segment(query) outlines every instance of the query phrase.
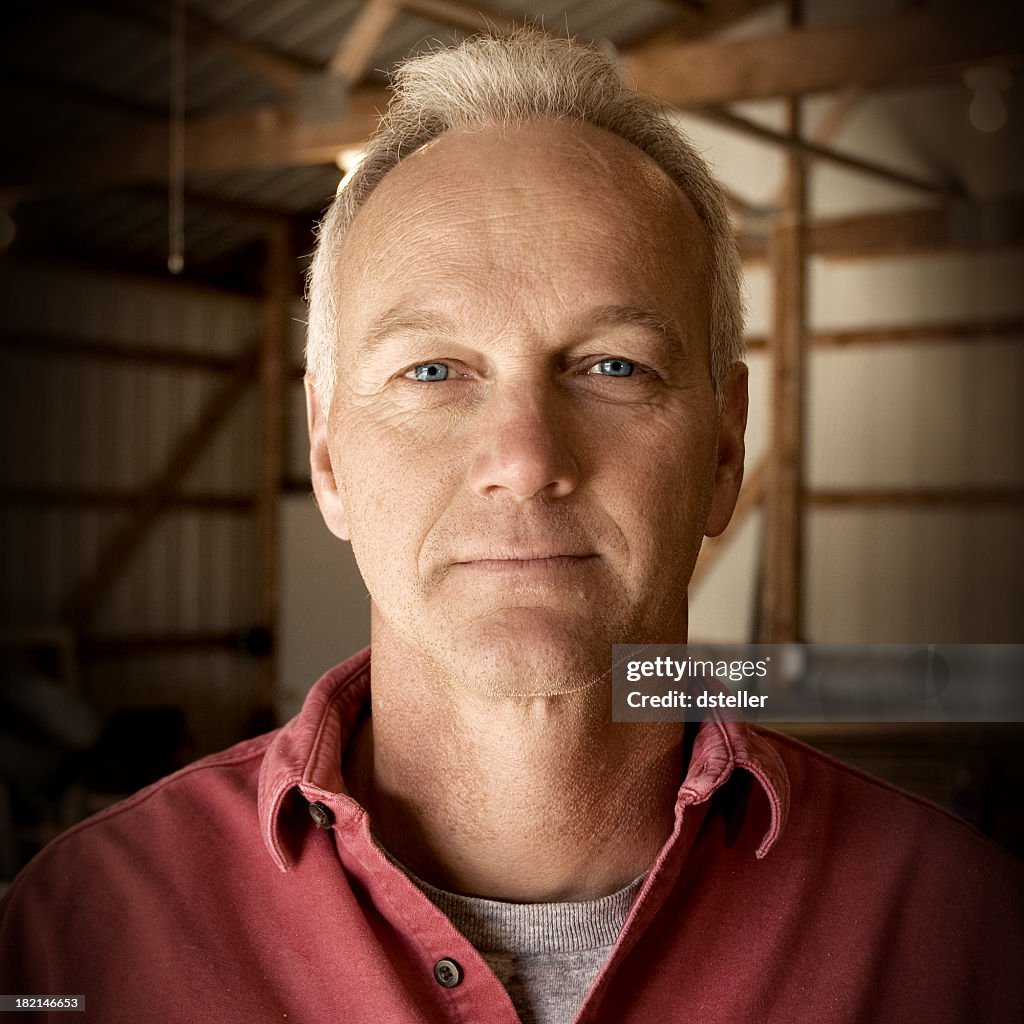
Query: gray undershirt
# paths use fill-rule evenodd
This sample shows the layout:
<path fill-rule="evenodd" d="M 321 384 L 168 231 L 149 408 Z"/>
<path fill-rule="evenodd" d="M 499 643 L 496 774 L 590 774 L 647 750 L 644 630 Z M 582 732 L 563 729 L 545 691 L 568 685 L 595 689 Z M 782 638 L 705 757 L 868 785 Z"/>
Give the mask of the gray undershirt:
<path fill-rule="evenodd" d="M 511 903 L 471 897 L 438 889 L 418 878 L 394 861 L 483 956 L 508 993 L 524 1024 L 570 1024 L 595 978 L 610 953 L 645 877 L 641 876 L 616 893 L 591 901 L 551 903 Z"/>

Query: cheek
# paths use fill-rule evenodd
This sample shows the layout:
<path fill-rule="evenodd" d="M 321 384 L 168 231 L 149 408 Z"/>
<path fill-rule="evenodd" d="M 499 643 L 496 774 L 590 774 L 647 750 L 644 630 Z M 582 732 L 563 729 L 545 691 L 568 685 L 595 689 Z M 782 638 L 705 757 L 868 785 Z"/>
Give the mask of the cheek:
<path fill-rule="evenodd" d="M 609 495 L 609 510 L 618 522 L 629 546 L 631 561 L 649 571 L 677 571 L 691 564 L 699 549 L 711 504 L 715 472 L 715 436 L 707 417 L 679 416 L 639 426 L 635 432 L 621 431 L 615 445 L 615 458 L 606 462 L 595 478 L 600 489 Z M 602 477 L 607 481 L 603 487 L 599 484 Z"/>
<path fill-rule="evenodd" d="M 392 586 L 395 579 L 415 579 L 417 557 L 425 537 L 448 503 L 458 472 L 452 444 L 418 435 L 411 421 L 399 424 L 393 417 L 384 423 L 357 412 L 337 419 L 333 459 L 337 482 L 350 527 L 354 554 L 370 590 Z M 392 571 L 400 563 L 402 572 Z"/>

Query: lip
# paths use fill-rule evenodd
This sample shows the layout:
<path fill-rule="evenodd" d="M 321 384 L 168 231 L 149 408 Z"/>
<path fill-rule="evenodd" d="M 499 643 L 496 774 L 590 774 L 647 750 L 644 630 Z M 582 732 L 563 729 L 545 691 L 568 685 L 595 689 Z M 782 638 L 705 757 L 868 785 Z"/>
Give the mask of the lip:
<path fill-rule="evenodd" d="M 511 557 L 485 557 L 461 560 L 454 565 L 480 569 L 487 571 L 520 571 L 532 569 L 551 569 L 574 566 L 596 558 L 595 554 L 568 554 L 557 553 Z"/>

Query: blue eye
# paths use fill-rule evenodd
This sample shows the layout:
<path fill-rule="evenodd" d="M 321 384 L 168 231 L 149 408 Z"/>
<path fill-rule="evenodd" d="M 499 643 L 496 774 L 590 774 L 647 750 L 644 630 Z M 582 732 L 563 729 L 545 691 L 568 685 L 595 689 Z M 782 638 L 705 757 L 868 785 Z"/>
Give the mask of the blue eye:
<path fill-rule="evenodd" d="M 447 379 L 449 374 L 449 368 L 445 363 L 437 362 L 432 362 L 419 365 L 415 367 L 412 372 L 416 380 L 427 382 L 443 381 Z"/>
<path fill-rule="evenodd" d="M 621 377 L 627 377 L 632 375 L 635 369 L 633 362 L 618 358 L 613 358 L 604 360 L 594 365 L 590 372 L 602 375 Z"/>

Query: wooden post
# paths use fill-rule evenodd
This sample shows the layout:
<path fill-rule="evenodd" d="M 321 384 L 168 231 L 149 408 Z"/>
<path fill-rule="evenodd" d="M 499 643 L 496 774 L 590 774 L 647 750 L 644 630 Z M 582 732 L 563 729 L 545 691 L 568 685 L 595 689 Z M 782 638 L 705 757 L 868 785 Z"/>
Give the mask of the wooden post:
<path fill-rule="evenodd" d="M 269 649 L 261 660 L 256 711 L 272 720 L 277 680 L 277 653 L 275 639 L 279 606 L 279 500 L 284 471 L 286 397 L 285 390 L 288 379 L 288 356 L 287 352 L 292 274 L 289 230 L 286 223 L 276 223 L 268 231 L 265 273 L 265 294 L 259 370 L 260 392 L 260 474 L 257 505 L 259 548 L 259 620 L 270 636 Z"/>
<path fill-rule="evenodd" d="M 761 623 L 762 639 L 768 642 L 789 642 L 803 639 L 802 604 L 804 476 L 803 428 L 804 424 L 806 304 L 806 157 L 795 149 L 788 154 L 786 212 L 774 232 L 770 245 L 775 301 L 772 347 L 773 360 L 772 433 L 769 480 L 766 491 L 766 525 Z M 799 96 L 788 99 L 789 133 L 798 138 L 801 128 Z M 791 20 L 796 22 L 799 13 L 791 8 Z"/>

